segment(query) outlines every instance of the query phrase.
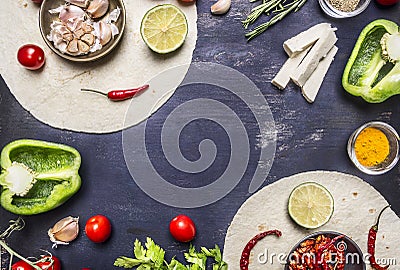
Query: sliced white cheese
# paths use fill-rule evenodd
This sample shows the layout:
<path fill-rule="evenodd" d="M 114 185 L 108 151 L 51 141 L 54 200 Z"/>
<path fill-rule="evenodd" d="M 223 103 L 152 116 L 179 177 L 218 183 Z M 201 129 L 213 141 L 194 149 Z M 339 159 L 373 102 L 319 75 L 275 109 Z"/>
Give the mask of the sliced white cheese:
<path fill-rule="evenodd" d="M 283 90 L 287 85 L 290 80 L 290 75 L 294 72 L 301 62 L 305 57 L 310 49 L 310 47 L 309 47 L 304 50 L 304 51 L 292 58 L 288 58 L 288 59 L 276 75 L 271 82 L 274 85 L 280 89 Z"/>
<path fill-rule="evenodd" d="M 317 95 L 321 86 L 325 76 L 330 66 L 333 61 L 338 49 L 335 45 L 329 52 L 327 56 L 319 63 L 316 69 L 309 78 L 301 89 L 302 90 L 302 94 L 306 100 L 310 103 L 314 102 Z"/>
<path fill-rule="evenodd" d="M 307 55 L 298 67 L 291 76 L 294 83 L 301 87 L 302 87 L 309 78 L 314 71 L 318 65 L 321 59 L 326 56 L 335 43 L 336 43 L 337 39 L 336 35 L 334 31 L 326 31 L 321 37 L 315 44 Z"/>
<path fill-rule="evenodd" d="M 285 51 L 289 57 L 293 57 L 300 53 L 313 44 L 327 31 L 335 31 L 337 28 L 331 28 L 331 25 L 328 23 L 320 23 L 297 35 L 289 39 L 284 42 L 283 47 Z"/>

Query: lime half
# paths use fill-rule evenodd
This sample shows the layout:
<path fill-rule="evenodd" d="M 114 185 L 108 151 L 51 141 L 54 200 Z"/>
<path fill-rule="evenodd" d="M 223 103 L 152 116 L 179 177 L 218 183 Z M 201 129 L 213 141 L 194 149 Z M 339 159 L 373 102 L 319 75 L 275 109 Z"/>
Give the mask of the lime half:
<path fill-rule="evenodd" d="M 169 53 L 174 51 L 181 47 L 184 42 L 188 32 L 188 26 L 186 18 L 183 12 L 176 6 L 169 4 L 161 4 L 163 5 L 158 5 L 149 10 L 144 16 L 142 20 L 140 29 L 142 37 L 144 41 L 150 49 L 158 53 L 163 54 Z"/>
<path fill-rule="evenodd" d="M 298 224 L 303 227 L 311 229 L 317 228 L 328 222 L 334 211 L 334 201 L 332 196 L 328 190 L 321 185 L 314 182 L 306 182 L 294 188 L 289 197 L 288 210 L 290 217 Z"/>

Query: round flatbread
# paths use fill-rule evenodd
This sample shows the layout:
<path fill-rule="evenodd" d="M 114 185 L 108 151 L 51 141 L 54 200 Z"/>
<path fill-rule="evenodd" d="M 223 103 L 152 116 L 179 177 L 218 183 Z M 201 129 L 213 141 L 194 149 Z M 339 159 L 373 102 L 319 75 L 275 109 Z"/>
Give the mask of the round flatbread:
<path fill-rule="evenodd" d="M 367 254 L 367 240 L 370 227 L 375 224 L 378 212 L 389 203 L 371 186 L 360 178 L 350 175 L 336 172 L 317 171 L 298 174 L 285 178 L 265 187 L 251 197 L 240 207 L 227 231 L 224 248 L 224 259 L 232 270 L 240 269 L 240 259 L 243 248 L 252 237 L 263 231 L 277 229 L 282 232 L 282 237 L 268 236 L 257 243 L 250 255 L 250 261 L 249 270 L 260 269 L 284 269 L 285 259 L 281 254 L 288 255 L 293 246 L 305 236 L 318 231 L 335 231 L 345 234 L 354 240 L 365 254 Z M 293 222 L 288 215 L 287 206 L 288 198 L 293 188 L 302 183 L 311 181 L 316 182 L 326 187 L 331 193 L 335 201 L 335 209 L 330 221 L 326 225 L 314 230 L 307 230 L 300 227 Z M 399 250 L 400 234 L 400 219 L 390 208 L 383 213 L 380 223 L 376 244 L 376 258 L 400 264 Z M 371 268 L 367 261 L 367 270 Z"/>
<path fill-rule="evenodd" d="M 130 117 L 128 122 L 124 122 L 125 114 L 131 101 L 113 102 L 101 95 L 80 91 L 81 88 L 91 88 L 107 92 L 114 89 L 124 89 L 136 87 L 144 84 L 163 71 L 176 66 L 190 64 L 197 37 L 197 28 L 196 24 L 197 16 L 196 5 L 181 5 L 176 1 L 125 1 L 126 13 L 126 27 L 121 42 L 110 55 L 99 61 L 88 63 L 76 63 L 65 60 L 53 53 L 46 45 L 41 36 L 38 23 L 39 8 L 30 0 L 2 0 L 2 10 L 8 12 L 0 12 L 0 24 L 7 28 L 0 36 L 0 42 L 3 48 L 0 52 L 0 73 L 18 102 L 37 119 L 51 126 L 62 129 L 94 133 L 104 133 L 113 132 L 137 124 L 146 119 L 154 112 L 150 108 L 158 108 L 172 96 L 171 89 L 149 89 L 138 97 L 135 104 L 137 110 L 143 112 L 134 117 Z M 142 40 L 140 33 L 140 26 L 141 20 L 146 11 L 158 4 L 172 3 L 176 5 L 184 12 L 187 18 L 189 31 L 185 43 L 178 51 L 168 55 L 159 55 L 151 51 Z M 17 61 L 16 56 L 19 47 L 28 43 L 35 43 L 44 49 L 46 57 L 46 63 L 43 69 L 39 71 L 30 71 L 23 68 Z M 178 87 L 186 73 L 187 69 L 183 69 L 181 73 L 169 79 L 169 84 Z"/>

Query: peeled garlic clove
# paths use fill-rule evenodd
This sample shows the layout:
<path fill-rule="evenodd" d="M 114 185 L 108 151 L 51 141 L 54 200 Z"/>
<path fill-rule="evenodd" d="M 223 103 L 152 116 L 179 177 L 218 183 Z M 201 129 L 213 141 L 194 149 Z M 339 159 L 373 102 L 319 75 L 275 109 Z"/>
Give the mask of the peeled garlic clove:
<path fill-rule="evenodd" d="M 84 34 L 81 38 L 81 40 L 87 44 L 87 45 L 92 46 L 94 44 L 95 38 L 93 34 L 85 33 L 87 34 Z"/>
<path fill-rule="evenodd" d="M 78 48 L 78 39 L 74 38 L 76 39 L 74 39 L 68 43 L 67 48 L 67 50 L 68 52 L 73 54 L 78 53 L 79 49 Z"/>
<path fill-rule="evenodd" d="M 55 247 L 59 244 L 67 245 L 77 237 L 79 232 L 79 218 L 75 218 L 70 216 L 67 217 L 62 219 L 55 224 L 52 228 L 48 230 L 48 234 Z"/>
<path fill-rule="evenodd" d="M 101 21 L 94 23 L 94 25 L 95 33 L 99 40 L 101 45 L 103 46 L 109 42 L 111 40 L 112 36 L 112 30 L 110 25 Z"/>
<path fill-rule="evenodd" d="M 66 6 L 60 11 L 59 16 L 60 20 L 65 23 L 66 23 L 69 21 L 77 19 L 82 18 L 85 16 L 85 13 L 83 9 L 77 6 L 71 5 L 67 5 L 69 6 Z"/>
<path fill-rule="evenodd" d="M 230 8 L 231 4 L 231 0 L 218 0 L 215 4 L 211 6 L 211 13 L 214 14 L 221 15 L 227 13 Z"/>
<path fill-rule="evenodd" d="M 84 21 L 81 25 L 82 30 L 86 33 L 91 33 L 93 31 L 93 27 L 89 24 L 88 24 L 85 22 Z"/>
<path fill-rule="evenodd" d="M 89 0 L 64 0 L 69 3 L 80 7 L 85 8 L 88 6 L 89 2 Z"/>
<path fill-rule="evenodd" d="M 82 30 L 84 29 L 78 28 L 80 29 L 75 30 L 73 33 L 75 37 L 79 39 L 80 38 L 86 33 Z"/>
<path fill-rule="evenodd" d="M 69 42 L 73 40 L 74 38 L 73 34 L 71 33 L 66 33 L 62 35 L 63 39 Z"/>
<path fill-rule="evenodd" d="M 78 40 L 78 44 L 79 52 L 84 54 L 88 52 L 89 52 L 90 48 L 89 45 L 81 40 Z"/>
<path fill-rule="evenodd" d="M 109 7 L 109 1 L 107 0 L 92 0 L 92 1 L 89 5 L 86 11 L 92 18 L 99 18 L 103 16 L 107 11 Z"/>

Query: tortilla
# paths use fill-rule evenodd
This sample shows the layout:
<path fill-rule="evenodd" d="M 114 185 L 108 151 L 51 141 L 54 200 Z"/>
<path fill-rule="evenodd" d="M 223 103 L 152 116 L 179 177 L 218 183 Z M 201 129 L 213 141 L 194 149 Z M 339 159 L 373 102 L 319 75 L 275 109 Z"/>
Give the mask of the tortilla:
<path fill-rule="evenodd" d="M 53 53 L 46 45 L 41 36 L 38 24 L 39 7 L 30 0 L 2 0 L 2 11 L 0 17 L 0 23 L 4 29 L 0 38 L 1 47 L 0 54 L 0 73 L 18 102 L 36 118 L 44 123 L 57 128 L 78 131 L 94 133 L 104 133 L 113 132 L 137 124 L 146 119 L 158 108 L 172 96 L 171 89 L 155 89 L 151 87 L 145 92 L 139 96 L 135 97 L 137 109 L 141 113 L 129 118 L 129 122 L 124 122 L 125 114 L 131 101 L 113 102 L 101 95 L 80 91 L 81 88 L 91 88 L 107 92 L 114 89 L 124 89 L 136 87 L 144 84 L 163 71 L 178 65 L 185 65 L 190 64 L 197 37 L 197 28 L 196 24 L 197 16 L 196 5 L 180 5 L 176 0 L 134 1 L 125 1 L 126 13 L 126 28 L 121 42 L 112 53 L 99 61 L 88 63 L 76 63 L 65 60 Z M 159 55 L 151 51 L 142 40 L 139 29 L 142 18 L 146 11 L 155 5 L 169 3 L 179 6 L 185 14 L 188 21 L 189 33 L 183 46 L 176 52 L 166 55 Z M 28 71 L 17 62 L 16 58 L 18 47 L 28 43 L 37 44 L 44 49 L 46 57 L 46 63 L 42 71 Z M 183 69 L 181 73 L 176 76 L 169 78 L 171 84 L 176 88 L 185 76 L 187 69 Z"/>
<path fill-rule="evenodd" d="M 360 178 L 350 175 L 336 172 L 316 171 L 297 174 L 280 180 L 265 187 L 252 196 L 240 207 L 227 231 L 224 248 L 224 260 L 229 264 L 229 269 L 234 270 L 241 269 L 239 264 L 242 250 L 251 238 L 262 231 L 277 229 L 283 233 L 280 238 L 273 236 L 268 236 L 258 242 L 251 252 L 249 270 L 260 269 L 284 269 L 285 258 L 280 260 L 276 256 L 271 260 L 272 253 L 278 254 L 282 253 L 287 255 L 295 244 L 305 236 L 318 231 L 335 231 L 345 234 L 354 240 L 365 254 L 367 254 L 367 240 L 370 227 L 375 224 L 378 212 L 389 203 L 371 186 Z M 288 198 L 293 188 L 302 183 L 311 181 L 316 182 L 326 187 L 334 197 L 335 203 L 334 214 L 326 225 L 314 230 L 306 230 L 295 224 L 289 217 L 287 209 Z M 400 234 L 400 218 L 390 209 L 386 209 L 381 218 L 376 245 L 376 257 L 388 260 L 394 258 L 398 266 L 400 262 L 399 252 Z M 264 264 L 259 263 L 258 257 L 261 253 L 266 254 L 268 250 L 268 261 Z M 260 256 L 260 261 L 265 263 L 265 257 Z M 388 269 L 398 269 L 395 265 Z M 367 262 L 367 269 L 372 269 Z"/>

